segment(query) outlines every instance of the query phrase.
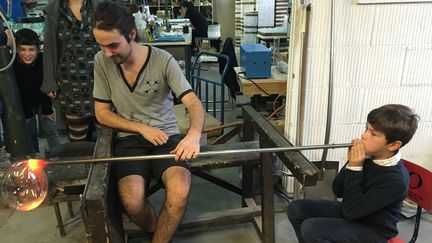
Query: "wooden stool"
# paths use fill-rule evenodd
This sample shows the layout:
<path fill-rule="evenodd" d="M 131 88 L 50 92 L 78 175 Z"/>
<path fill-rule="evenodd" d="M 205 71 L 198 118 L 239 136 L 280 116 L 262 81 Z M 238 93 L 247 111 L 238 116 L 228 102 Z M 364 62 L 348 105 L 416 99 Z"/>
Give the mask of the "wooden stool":
<path fill-rule="evenodd" d="M 63 221 L 59 205 L 60 202 L 66 202 L 67 204 L 69 215 L 72 219 L 74 216 L 74 214 L 72 206 L 72 202 L 75 201 L 80 201 L 81 199 L 81 194 L 73 195 L 69 195 L 57 189 L 54 193 L 52 200 L 52 202 L 57 221 L 58 226 L 60 233 L 61 237 L 65 236 L 65 225 L 66 225 L 80 218 L 73 219 L 73 220 L 66 223 L 63 223 Z"/>
<path fill-rule="evenodd" d="M 74 165 L 65 165 L 51 166 L 47 168 L 48 179 L 52 184 L 50 185 L 52 189 L 49 197 L 50 202 L 53 206 L 56 217 L 61 237 L 65 235 L 65 225 L 66 225 L 78 219 L 78 217 L 64 224 L 59 205 L 60 202 L 66 202 L 67 204 L 70 217 L 74 217 L 72 206 L 72 201 L 81 201 L 81 195 L 83 192 L 86 182 L 89 169 L 87 165 L 81 164 L 76 164 Z M 95 142 L 69 142 L 71 143 L 66 143 L 52 149 L 46 156 L 52 160 L 61 160 L 65 159 L 69 160 L 80 159 L 88 159 L 92 158 L 93 150 L 94 152 Z"/>

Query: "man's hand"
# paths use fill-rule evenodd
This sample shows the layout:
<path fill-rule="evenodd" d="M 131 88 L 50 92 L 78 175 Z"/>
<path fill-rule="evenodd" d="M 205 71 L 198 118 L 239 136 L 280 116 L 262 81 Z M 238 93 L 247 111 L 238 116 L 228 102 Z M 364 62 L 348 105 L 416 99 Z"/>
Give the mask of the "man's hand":
<path fill-rule="evenodd" d="M 145 127 L 141 129 L 140 130 L 139 132 L 141 136 L 143 136 L 146 140 L 150 142 L 154 145 L 156 146 L 165 144 L 168 140 L 169 136 L 162 131 L 160 129 L 145 125 Z"/>
<path fill-rule="evenodd" d="M 348 149 L 348 154 L 349 166 L 363 166 L 364 161 L 366 157 L 366 155 L 363 143 L 362 142 L 360 139 L 353 139 L 352 142 L 353 146 Z"/>
<path fill-rule="evenodd" d="M 177 161 L 182 160 L 180 161 L 193 159 L 197 157 L 200 151 L 200 148 L 199 137 L 195 137 L 188 135 L 183 139 L 182 139 L 175 149 L 170 152 L 170 154 L 175 154 L 175 160 Z"/>
<path fill-rule="evenodd" d="M 53 101 L 55 99 L 57 95 L 57 91 L 50 91 L 52 92 L 48 92 L 47 94 Z"/>

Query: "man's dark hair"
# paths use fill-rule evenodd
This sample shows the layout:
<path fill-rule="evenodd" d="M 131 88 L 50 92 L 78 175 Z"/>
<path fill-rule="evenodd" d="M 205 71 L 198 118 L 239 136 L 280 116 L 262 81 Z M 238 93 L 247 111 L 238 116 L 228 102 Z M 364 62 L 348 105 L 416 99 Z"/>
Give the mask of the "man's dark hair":
<path fill-rule="evenodd" d="M 136 30 L 135 22 L 134 18 L 128 9 L 124 6 L 116 2 L 100 2 L 97 6 L 93 14 L 91 24 L 92 27 L 105 31 L 111 31 L 117 29 L 126 39 L 129 43 L 131 40 L 129 35 L 134 29 Z"/>
<path fill-rule="evenodd" d="M 194 4 L 192 2 L 185 0 L 180 3 L 180 7 L 184 7 L 191 11 L 195 10 Z"/>
<path fill-rule="evenodd" d="M 411 139 L 417 130 L 419 117 L 408 107 L 398 104 L 388 104 L 373 110 L 368 114 L 367 118 L 367 122 L 376 130 L 385 134 L 387 142 L 387 144 L 397 141 L 401 141 L 403 146 L 407 144 Z"/>
<path fill-rule="evenodd" d="M 25 45 L 36 46 L 38 49 L 40 45 L 40 41 L 39 37 L 36 32 L 30 29 L 24 28 L 19 30 L 14 34 L 15 38 L 16 46 Z"/>

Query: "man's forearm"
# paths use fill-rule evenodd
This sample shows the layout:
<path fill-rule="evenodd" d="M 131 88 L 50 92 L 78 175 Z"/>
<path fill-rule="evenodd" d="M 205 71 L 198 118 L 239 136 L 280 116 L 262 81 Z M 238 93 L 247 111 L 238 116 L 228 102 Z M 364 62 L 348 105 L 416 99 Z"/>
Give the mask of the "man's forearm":
<path fill-rule="evenodd" d="M 192 106 L 189 108 L 190 126 L 188 131 L 188 135 L 197 136 L 198 138 L 201 137 L 204 121 L 204 111 L 201 103 L 198 99 L 198 102 L 194 102 Z"/>
<path fill-rule="evenodd" d="M 98 112 L 96 116 L 98 120 L 98 122 L 102 124 L 103 125 L 126 132 L 139 133 L 140 128 L 141 126 L 145 126 L 147 125 L 137 122 L 128 120 L 120 116 L 109 110 L 103 110 L 105 111 Z"/>

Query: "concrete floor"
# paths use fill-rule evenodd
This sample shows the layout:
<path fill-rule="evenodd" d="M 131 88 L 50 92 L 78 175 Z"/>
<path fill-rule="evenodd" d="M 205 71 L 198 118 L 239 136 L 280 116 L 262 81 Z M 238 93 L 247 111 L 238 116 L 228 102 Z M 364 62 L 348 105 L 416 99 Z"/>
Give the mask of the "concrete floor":
<path fill-rule="evenodd" d="M 85 242 L 85 235 L 83 223 L 79 218 L 66 226 L 66 237 L 60 237 L 53 208 L 45 205 L 30 212 L 20 212 L 7 209 L 0 210 L 0 243 L 36 243 L 59 242 Z M 192 189 L 187 211 L 185 217 L 189 217 L 204 212 L 239 207 L 241 197 L 194 176 Z M 174 242 L 183 243 L 205 243 L 209 242 L 240 243 L 252 243 L 260 241 L 251 223 L 237 225 L 214 227 L 209 229 L 178 232 L 174 237 Z M 287 202 L 280 197 L 275 195 L 275 210 L 276 242 L 294 243 L 298 242 L 286 215 Z M 420 226 L 420 233 L 417 242 L 422 243 L 431 242 L 432 218 L 431 214 L 424 214 Z M 239 167 L 213 171 L 218 175 L 233 183 L 240 183 L 240 172 Z M 413 218 L 399 223 L 400 237 L 406 240 L 410 239 L 414 227 Z M 161 189 L 150 198 L 155 207 L 160 207 L 164 194 Z M 226 122 L 233 121 L 240 113 L 240 107 L 226 113 Z M 61 208 L 64 221 L 70 221 L 65 203 L 61 203 Z M 150 242 L 145 239 L 129 240 L 129 242 Z M 75 212 L 79 215 L 79 203 L 74 203 Z M 46 143 L 45 139 L 41 139 L 41 146 Z"/>

